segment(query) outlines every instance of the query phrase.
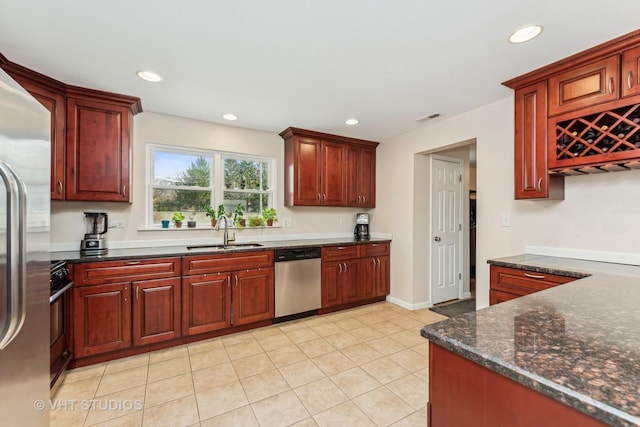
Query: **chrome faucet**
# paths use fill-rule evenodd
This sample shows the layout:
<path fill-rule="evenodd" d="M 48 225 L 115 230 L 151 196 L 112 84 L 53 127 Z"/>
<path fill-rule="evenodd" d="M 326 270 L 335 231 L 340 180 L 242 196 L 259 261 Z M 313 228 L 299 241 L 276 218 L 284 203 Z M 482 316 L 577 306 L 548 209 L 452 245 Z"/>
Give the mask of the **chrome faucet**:
<path fill-rule="evenodd" d="M 224 218 L 225 225 L 224 228 L 223 243 L 223 247 L 227 246 L 229 242 L 235 241 L 235 232 L 233 233 L 233 237 L 229 238 L 228 231 L 228 224 L 229 218 L 225 215 L 221 215 L 218 219 L 218 221 L 216 225 L 216 230 L 220 230 L 220 224 Z"/>

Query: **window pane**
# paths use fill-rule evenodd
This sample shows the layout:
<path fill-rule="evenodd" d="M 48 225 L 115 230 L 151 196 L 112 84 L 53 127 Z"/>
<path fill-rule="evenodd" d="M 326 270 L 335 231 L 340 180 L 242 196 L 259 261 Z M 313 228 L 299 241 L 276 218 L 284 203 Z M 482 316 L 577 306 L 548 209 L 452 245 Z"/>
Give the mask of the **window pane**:
<path fill-rule="evenodd" d="M 265 185 L 266 177 L 268 177 L 268 162 L 250 161 L 225 158 L 224 161 L 224 179 L 225 189 L 232 190 L 230 189 L 255 190 L 266 189 Z"/>
<path fill-rule="evenodd" d="M 257 193 L 240 192 L 224 191 L 224 204 L 226 212 L 234 212 L 238 204 L 241 204 L 245 209 L 245 214 L 261 214 L 262 209 L 269 207 L 269 201 L 270 195 Z"/>
<path fill-rule="evenodd" d="M 210 187 L 210 160 L 201 156 L 155 151 L 154 154 L 154 185 L 160 185 L 167 186 L 172 185 Z"/>
<path fill-rule="evenodd" d="M 158 223 L 162 219 L 170 219 L 172 212 L 183 212 L 188 219 L 194 215 L 199 220 L 204 217 L 202 206 L 211 204 L 211 193 L 208 191 L 186 190 L 153 189 L 153 223 Z"/>

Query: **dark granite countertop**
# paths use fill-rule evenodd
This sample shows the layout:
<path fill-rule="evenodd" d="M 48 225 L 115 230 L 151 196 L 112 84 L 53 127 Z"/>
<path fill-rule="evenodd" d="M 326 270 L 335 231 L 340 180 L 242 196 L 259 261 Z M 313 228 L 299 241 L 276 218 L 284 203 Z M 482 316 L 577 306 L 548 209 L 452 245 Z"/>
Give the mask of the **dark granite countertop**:
<path fill-rule="evenodd" d="M 425 338 L 466 358 L 606 423 L 618 426 L 640 425 L 640 266 L 635 266 L 532 255 L 523 255 L 488 261 L 490 264 L 527 269 L 533 271 L 584 278 L 543 291 L 423 327 L 421 333 Z"/>
<path fill-rule="evenodd" d="M 204 247 L 202 242 L 194 243 L 194 249 L 187 249 L 187 245 L 138 248 L 110 249 L 107 254 L 87 256 L 81 255 L 79 251 L 67 251 L 51 252 L 51 261 L 64 260 L 74 263 L 101 261 L 109 261 L 125 259 L 138 259 L 160 257 L 214 254 L 220 254 L 261 250 L 270 250 L 286 248 L 300 248 L 318 246 L 329 246 L 352 245 L 368 243 L 379 243 L 390 242 L 390 239 L 374 238 L 364 241 L 345 238 L 328 238 L 326 239 L 312 239 L 265 241 L 256 241 L 262 245 L 258 247 L 241 246 L 237 247 L 230 246 L 225 249 L 218 249 L 211 247 Z M 221 243 L 212 241 L 211 245 L 217 245 Z"/>

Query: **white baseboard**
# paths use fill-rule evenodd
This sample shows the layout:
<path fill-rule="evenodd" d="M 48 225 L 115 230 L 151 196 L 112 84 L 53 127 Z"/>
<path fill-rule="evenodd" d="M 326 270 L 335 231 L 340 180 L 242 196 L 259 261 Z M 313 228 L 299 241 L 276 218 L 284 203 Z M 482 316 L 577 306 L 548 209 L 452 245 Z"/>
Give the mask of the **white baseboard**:
<path fill-rule="evenodd" d="M 387 301 L 406 309 L 413 311 L 426 308 L 430 308 L 432 306 L 430 302 L 424 302 L 413 304 L 407 302 L 396 298 L 391 296 L 387 296 Z"/>

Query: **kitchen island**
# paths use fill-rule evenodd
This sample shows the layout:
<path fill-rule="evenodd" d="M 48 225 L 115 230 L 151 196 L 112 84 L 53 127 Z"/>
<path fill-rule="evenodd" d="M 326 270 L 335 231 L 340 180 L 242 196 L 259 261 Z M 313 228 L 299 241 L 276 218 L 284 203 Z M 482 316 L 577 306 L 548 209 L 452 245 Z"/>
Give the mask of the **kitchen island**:
<path fill-rule="evenodd" d="M 423 327 L 420 334 L 430 340 L 430 371 L 429 410 L 430 426 L 457 425 L 614 425 L 622 426 L 640 425 L 640 284 L 640 267 L 551 257 L 525 255 L 488 261 L 492 264 L 554 274 L 576 273 L 590 276 L 550 289 Z"/>

